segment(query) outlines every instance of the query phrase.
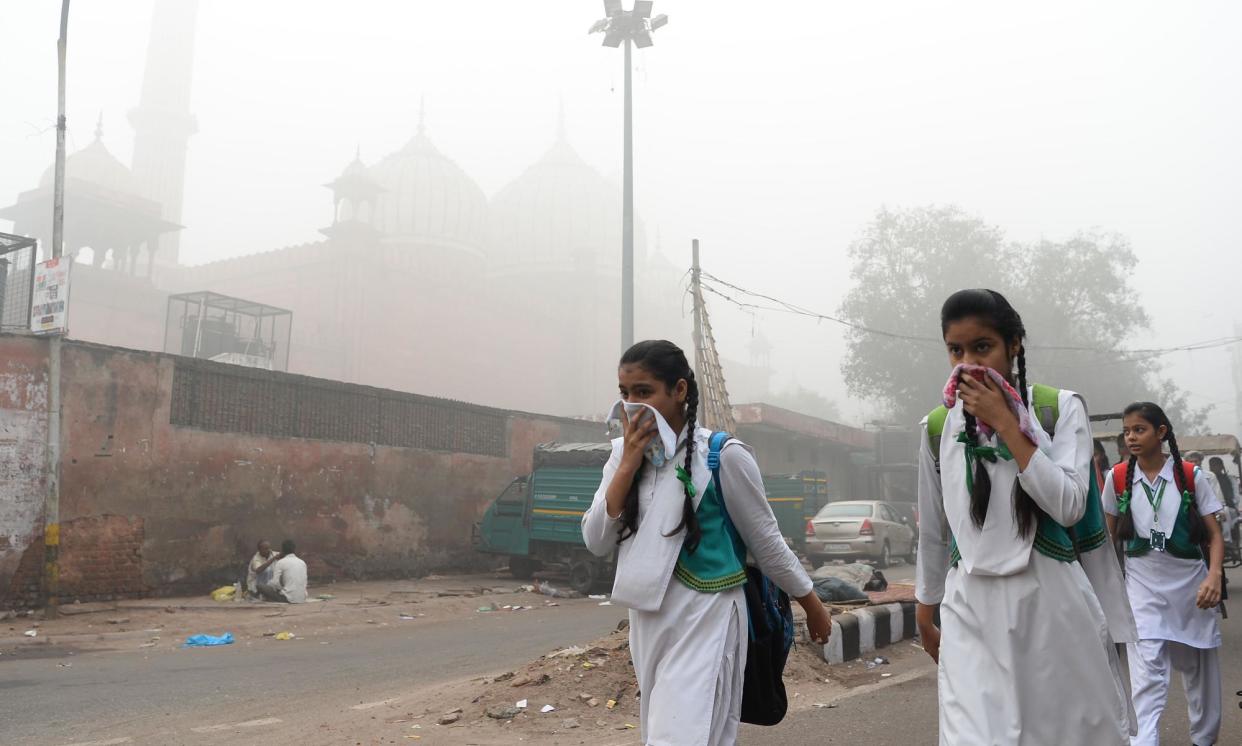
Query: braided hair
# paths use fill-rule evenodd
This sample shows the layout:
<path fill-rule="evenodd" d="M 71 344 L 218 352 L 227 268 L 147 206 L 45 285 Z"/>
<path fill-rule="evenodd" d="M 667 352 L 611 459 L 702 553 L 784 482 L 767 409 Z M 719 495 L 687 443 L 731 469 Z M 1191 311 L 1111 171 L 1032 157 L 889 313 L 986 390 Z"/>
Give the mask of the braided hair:
<path fill-rule="evenodd" d="M 1008 346 L 1018 343 L 1018 351 L 1010 366 L 1016 362 L 1016 385 L 1024 406 L 1030 408 L 1024 340 L 1026 336 L 1026 329 L 1020 315 L 1001 293 L 986 289 L 968 289 L 956 292 L 945 301 L 941 311 L 942 335 L 946 333 L 951 323 L 967 318 L 974 318 L 994 329 Z M 977 528 L 983 528 L 990 501 L 991 481 L 983 459 L 977 459 L 975 465 L 973 487 L 970 497 L 970 512 L 972 521 Z M 1019 534 L 1025 538 L 1033 530 L 1043 512 L 1015 478 L 1013 490 L 1013 510 Z M 977 420 L 973 415 L 965 412 L 965 432 L 972 442 L 977 442 L 978 431 Z M 1005 378 L 1014 379 L 1013 371 Z"/>
<path fill-rule="evenodd" d="M 1165 427 L 1165 434 L 1160 441 L 1168 443 L 1170 452 L 1174 462 L 1174 482 L 1178 489 L 1179 497 L 1189 490 L 1191 494 L 1190 508 L 1188 512 L 1190 543 L 1198 545 L 1206 539 L 1206 527 L 1197 507 L 1197 497 L 1192 485 L 1185 485 L 1186 475 L 1172 423 L 1162 408 L 1151 402 L 1135 402 L 1126 407 L 1123 413 L 1123 418 L 1136 414 L 1158 431 L 1161 427 Z M 1134 538 L 1135 532 L 1132 510 L 1127 510 L 1119 516 L 1117 527 L 1118 538 L 1127 541 Z M 1134 480 L 1138 457 L 1132 453 L 1127 463 L 1125 489 L 1130 490 Z"/>
<path fill-rule="evenodd" d="M 683 351 L 671 342 L 663 340 L 647 340 L 635 344 L 622 355 L 620 365 L 638 365 L 672 390 L 683 379 L 687 384 L 687 438 L 685 448 L 684 469 L 689 476 L 692 472 L 692 459 L 695 448 L 695 432 L 700 393 L 694 374 Z M 618 545 L 637 533 L 639 519 L 639 497 L 638 490 L 641 474 L 646 464 L 645 460 L 634 477 L 622 510 L 618 532 Z M 690 485 L 691 480 L 687 479 L 683 486 L 684 498 L 681 523 L 667 535 L 675 535 L 684 529 L 686 533 L 685 546 L 691 554 L 698 548 L 702 534 L 696 514 Z"/>

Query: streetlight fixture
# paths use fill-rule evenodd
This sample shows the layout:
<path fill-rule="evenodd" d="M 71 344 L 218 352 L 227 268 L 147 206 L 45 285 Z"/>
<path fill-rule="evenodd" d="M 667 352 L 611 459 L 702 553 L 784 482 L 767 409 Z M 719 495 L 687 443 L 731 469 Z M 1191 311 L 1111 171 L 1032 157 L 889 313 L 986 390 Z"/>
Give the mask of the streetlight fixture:
<path fill-rule="evenodd" d="M 623 11 L 621 0 L 603 0 L 606 17 L 595 22 L 590 28 L 589 33 L 604 33 L 603 46 L 615 48 L 624 44 L 624 107 L 623 162 L 622 287 L 622 352 L 634 344 L 634 259 L 632 123 L 631 47 L 646 48 L 653 45 L 652 33 L 669 22 L 666 14 L 650 17 L 654 0 L 635 0 L 633 10 Z"/>

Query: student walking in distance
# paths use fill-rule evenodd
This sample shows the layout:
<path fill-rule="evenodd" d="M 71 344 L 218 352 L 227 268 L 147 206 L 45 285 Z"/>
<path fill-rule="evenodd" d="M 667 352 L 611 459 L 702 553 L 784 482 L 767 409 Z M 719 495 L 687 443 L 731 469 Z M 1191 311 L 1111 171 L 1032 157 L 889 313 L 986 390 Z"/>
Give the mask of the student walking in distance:
<path fill-rule="evenodd" d="M 699 390 L 682 349 L 667 341 L 643 341 L 628 349 L 620 360 L 618 379 L 621 400 L 612 412 L 622 423 L 623 436 L 616 439 L 599 488 L 581 524 L 586 545 L 598 557 L 618 552 L 612 600 L 629 608 L 631 652 L 641 694 L 642 742 L 650 746 L 729 745 L 735 742 L 739 723 L 749 626 L 743 589 L 747 551 L 758 568 L 805 608 L 811 640 L 825 643 L 831 630 L 828 612 L 813 591 L 812 582 L 784 540 L 766 498 L 761 476 L 750 447 L 730 439 L 720 452 L 718 492 L 707 464 L 711 430 L 696 426 Z"/>
<path fill-rule="evenodd" d="M 918 502 L 921 518 L 917 573 L 917 621 L 924 648 L 939 665 L 939 738 L 942 745 L 1119 746 L 1128 742 L 1128 706 L 1113 642 L 1134 640 L 1134 626 L 1115 554 L 1108 543 L 1098 492 L 1092 490 L 1093 448 L 1085 405 L 1075 393 L 1027 383 L 1023 320 L 1002 295 L 991 290 L 962 290 L 945 301 L 941 315 L 942 334 L 953 370 L 945 391 L 945 405 L 924 419 L 920 446 Z"/>
<path fill-rule="evenodd" d="M 1127 584 L 1140 639 L 1128 648 L 1132 693 L 1139 726 L 1133 746 L 1153 746 L 1159 743 L 1159 721 L 1165 708 L 1172 670 L 1181 672 L 1189 710 L 1191 742 L 1197 746 L 1216 744 L 1221 724 L 1222 688 L 1218 651 L 1221 641 L 1219 622 L 1224 548 L 1220 526 L 1215 516 L 1223 507 L 1204 472 L 1181 458 L 1171 421 L 1157 404 L 1146 402 L 1132 404 L 1124 410 L 1123 429 L 1130 455 L 1127 462 L 1115 466 L 1102 494 L 1110 531 L 1124 546 Z"/>

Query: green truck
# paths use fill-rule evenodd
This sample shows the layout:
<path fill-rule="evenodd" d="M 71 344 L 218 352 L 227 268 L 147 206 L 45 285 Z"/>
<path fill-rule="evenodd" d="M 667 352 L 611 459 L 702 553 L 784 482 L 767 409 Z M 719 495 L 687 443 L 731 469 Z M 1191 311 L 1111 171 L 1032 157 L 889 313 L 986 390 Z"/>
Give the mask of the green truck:
<path fill-rule="evenodd" d="M 509 568 L 515 577 L 526 580 L 545 565 L 567 566 L 571 588 L 585 594 L 611 578 L 614 557 L 597 558 L 586 549 L 581 536 L 581 518 L 591 503 L 602 478 L 602 469 L 611 454 L 611 443 L 549 443 L 535 446 L 532 474 L 514 479 L 490 504 L 474 532 L 474 545 L 479 552 L 509 556 Z M 768 498 L 784 536 L 797 551 L 804 547 L 807 521 L 827 499 L 827 482 L 822 472 L 804 472 L 797 475 L 764 477 Z"/>

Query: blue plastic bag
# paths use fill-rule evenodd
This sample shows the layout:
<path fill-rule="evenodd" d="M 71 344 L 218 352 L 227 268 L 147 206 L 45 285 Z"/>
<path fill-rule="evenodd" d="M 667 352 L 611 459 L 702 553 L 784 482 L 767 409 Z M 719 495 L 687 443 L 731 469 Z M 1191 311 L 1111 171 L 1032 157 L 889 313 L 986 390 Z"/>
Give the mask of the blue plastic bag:
<path fill-rule="evenodd" d="M 186 639 L 183 647 L 204 647 L 211 646 L 228 645 L 234 643 L 234 638 L 230 632 L 227 632 L 218 637 L 204 634 L 194 635 Z"/>

